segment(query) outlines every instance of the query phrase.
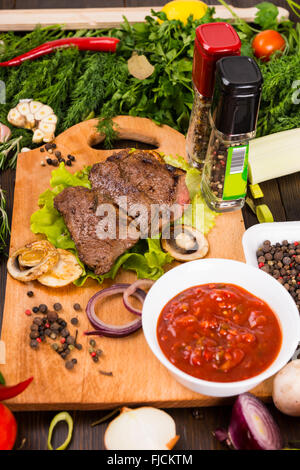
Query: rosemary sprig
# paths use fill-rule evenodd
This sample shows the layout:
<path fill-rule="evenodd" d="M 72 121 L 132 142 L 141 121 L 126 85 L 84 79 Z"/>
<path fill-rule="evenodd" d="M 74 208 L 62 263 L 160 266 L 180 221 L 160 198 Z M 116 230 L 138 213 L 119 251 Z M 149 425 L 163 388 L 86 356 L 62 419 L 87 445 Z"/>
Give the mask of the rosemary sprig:
<path fill-rule="evenodd" d="M 4 252 L 6 245 L 6 240 L 10 232 L 9 223 L 7 214 L 6 209 L 6 201 L 4 192 L 0 187 L 0 255 Z"/>
<path fill-rule="evenodd" d="M 15 168 L 18 154 L 20 151 L 20 141 L 22 140 L 22 136 L 21 136 L 14 138 L 2 144 L 0 144 L 0 170 L 3 170 L 7 168 Z"/>

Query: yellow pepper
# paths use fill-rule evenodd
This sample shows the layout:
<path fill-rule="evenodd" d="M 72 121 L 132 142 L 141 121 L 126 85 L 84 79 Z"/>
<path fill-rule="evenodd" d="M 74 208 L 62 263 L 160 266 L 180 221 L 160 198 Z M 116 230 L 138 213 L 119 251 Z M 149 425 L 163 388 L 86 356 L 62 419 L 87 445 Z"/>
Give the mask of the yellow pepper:
<path fill-rule="evenodd" d="M 186 24 L 187 20 L 190 15 L 193 15 L 194 20 L 202 18 L 205 14 L 207 10 L 207 5 L 203 2 L 199 0 L 175 0 L 168 3 L 163 7 L 161 11 L 165 13 L 169 21 L 174 19 L 179 20 Z"/>

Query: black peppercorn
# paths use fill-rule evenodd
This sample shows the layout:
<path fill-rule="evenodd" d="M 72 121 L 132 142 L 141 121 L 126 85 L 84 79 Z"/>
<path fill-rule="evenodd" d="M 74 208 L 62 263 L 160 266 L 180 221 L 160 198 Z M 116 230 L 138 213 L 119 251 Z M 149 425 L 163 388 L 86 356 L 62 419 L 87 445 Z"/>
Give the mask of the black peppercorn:
<path fill-rule="evenodd" d="M 53 306 L 54 310 L 56 311 L 60 311 L 62 309 L 62 305 L 59 303 L 55 303 Z"/>
<path fill-rule="evenodd" d="M 79 303 L 75 303 L 73 306 L 74 310 L 79 311 L 81 310 L 81 307 Z"/>
<path fill-rule="evenodd" d="M 28 297 L 33 297 L 34 294 L 33 291 L 28 291 L 27 294 Z"/>
<path fill-rule="evenodd" d="M 47 313 L 48 309 L 47 305 L 43 304 L 40 304 L 39 307 L 39 311 L 42 313 Z"/>
<path fill-rule="evenodd" d="M 32 310 L 34 313 L 38 313 L 39 311 L 39 307 L 36 306 L 32 308 Z"/>
<path fill-rule="evenodd" d="M 53 163 L 51 158 L 47 158 L 46 161 L 48 165 L 52 165 L 52 163 Z"/>

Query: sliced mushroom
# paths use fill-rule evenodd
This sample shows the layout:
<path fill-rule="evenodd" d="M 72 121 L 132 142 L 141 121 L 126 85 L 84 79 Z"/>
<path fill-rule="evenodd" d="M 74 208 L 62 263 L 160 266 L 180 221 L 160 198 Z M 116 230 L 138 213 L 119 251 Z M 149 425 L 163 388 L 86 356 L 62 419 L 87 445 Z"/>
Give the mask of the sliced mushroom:
<path fill-rule="evenodd" d="M 172 257 L 179 261 L 189 261 L 204 258 L 208 252 L 209 248 L 208 242 L 203 233 L 190 226 L 184 225 L 176 225 L 168 228 L 170 232 L 167 237 L 166 228 L 162 235 L 162 246 L 164 250 L 170 253 Z"/>
<path fill-rule="evenodd" d="M 59 259 L 59 253 L 51 243 L 45 240 L 41 240 L 28 244 L 14 252 L 9 258 L 7 265 L 7 270 L 12 277 L 20 281 L 25 282 L 31 281 L 36 279 L 56 265 Z"/>
<path fill-rule="evenodd" d="M 59 258 L 58 263 L 54 266 L 46 273 L 41 276 L 37 279 L 40 283 L 49 287 L 60 287 L 65 286 L 73 282 L 77 279 L 82 275 L 83 270 L 77 260 L 76 256 L 69 251 L 58 248 Z"/>

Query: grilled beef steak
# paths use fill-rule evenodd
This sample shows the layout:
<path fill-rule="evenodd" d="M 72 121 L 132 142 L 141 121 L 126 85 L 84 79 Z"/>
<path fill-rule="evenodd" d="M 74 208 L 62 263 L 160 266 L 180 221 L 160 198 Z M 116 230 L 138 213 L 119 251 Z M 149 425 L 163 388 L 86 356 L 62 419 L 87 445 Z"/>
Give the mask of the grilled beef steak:
<path fill-rule="evenodd" d="M 89 176 L 92 186 L 91 190 L 81 187 L 70 187 L 63 190 L 54 200 L 54 206 L 62 215 L 78 251 L 80 259 L 97 274 L 103 274 L 109 271 L 117 258 L 136 243 L 139 237 L 144 235 L 145 225 L 147 230 L 153 220 L 151 213 L 152 204 L 165 205 L 168 209 L 176 203 L 176 210 L 172 214 L 174 219 L 181 216 L 184 204 L 189 204 L 189 196 L 185 181 L 185 172 L 164 164 L 157 152 L 149 151 L 131 151 L 125 150 L 109 157 L 106 161 L 93 165 Z M 99 225 L 105 216 L 99 214 L 98 208 L 107 203 L 115 210 L 117 226 L 115 238 L 105 235 L 99 238 Z M 142 230 L 140 221 L 136 226 L 141 231 L 125 235 L 119 231 L 119 224 L 130 228 L 139 217 L 140 213 L 138 205 L 142 205 L 146 210 L 146 223 Z M 127 197 L 127 207 L 124 211 L 122 198 Z"/>
<path fill-rule="evenodd" d="M 55 208 L 61 213 L 77 249 L 80 260 L 99 275 L 103 274 L 109 271 L 117 258 L 127 250 L 136 244 L 138 237 L 130 238 L 120 239 L 119 234 L 119 211 L 116 209 L 116 237 L 99 238 L 100 233 L 98 229 L 102 219 L 101 215 L 97 215 L 97 208 L 102 204 L 108 204 L 114 207 L 109 199 L 104 197 L 100 198 L 96 192 L 83 187 L 68 187 L 55 197 L 54 204 Z M 125 220 L 125 225 L 129 222 Z"/>
<path fill-rule="evenodd" d="M 143 204 L 147 209 L 149 215 L 148 224 L 151 220 L 151 205 L 155 204 L 164 205 L 170 207 L 174 204 L 178 205 L 174 219 L 180 217 L 183 209 L 183 205 L 189 203 L 189 194 L 185 182 L 185 172 L 169 165 L 165 165 L 159 154 L 154 151 L 137 150 L 133 151 L 124 150 L 111 156 L 104 162 L 93 165 L 89 177 L 92 184 L 92 188 L 98 190 L 109 197 L 118 205 L 121 197 L 126 197 L 128 214 L 135 219 L 136 215 L 136 204 Z"/>

